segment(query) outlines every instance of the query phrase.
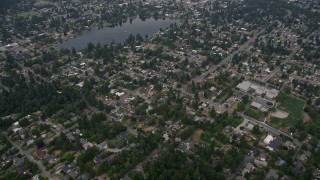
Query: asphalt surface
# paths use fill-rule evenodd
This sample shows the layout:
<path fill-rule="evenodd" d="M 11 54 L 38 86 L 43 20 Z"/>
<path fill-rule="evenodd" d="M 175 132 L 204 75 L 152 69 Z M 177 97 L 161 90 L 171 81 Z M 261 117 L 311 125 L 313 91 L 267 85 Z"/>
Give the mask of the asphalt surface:
<path fill-rule="evenodd" d="M 287 64 L 291 59 L 292 61 L 292 57 L 301 49 L 301 45 L 299 46 L 294 48 L 291 54 L 278 66 L 265 78 L 264 77 L 263 82 L 266 82 L 271 78 L 277 73 L 280 72 L 281 68 L 281 66 Z M 312 32 L 308 37 L 303 40 L 302 44 L 305 44 L 306 43 L 306 39 L 308 39 L 312 36 L 316 34 L 319 31 L 315 30 L 317 31 Z"/>
<path fill-rule="evenodd" d="M 18 143 L 11 140 L 6 133 L 3 133 L 3 134 L 13 147 L 14 147 L 19 150 L 19 152 L 25 156 L 29 161 L 37 165 L 39 170 L 40 170 L 42 174 L 50 179 L 53 179 L 53 176 L 47 171 L 45 167 L 42 163 L 43 162 L 34 159 L 29 153 L 29 152 L 26 151 L 21 148 L 18 144 Z"/>
<path fill-rule="evenodd" d="M 248 121 L 261 127 L 265 130 L 266 130 L 271 133 L 275 135 L 280 135 L 285 136 L 293 140 L 295 144 L 299 146 L 299 147 L 301 146 L 301 142 L 296 139 L 295 139 L 290 135 L 277 129 L 276 129 L 269 125 L 264 122 L 262 122 L 247 116 L 242 113 L 238 113 L 238 115 L 242 116 L 244 119 Z"/>
<path fill-rule="evenodd" d="M 245 50 L 248 46 L 254 42 L 257 38 L 258 37 L 265 32 L 266 29 L 263 29 L 258 32 L 251 38 L 245 43 L 242 45 L 235 51 L 229 55 L 224 59 L 221 61 L 215 66 L 211 68 L 205 72 L 193 79 L 196 82 L 198 82 L 208 76 L 212 73 L 216 71 L 219 67 L 228 63 L 232 60 L 233 56 L 238 53 Z"/>

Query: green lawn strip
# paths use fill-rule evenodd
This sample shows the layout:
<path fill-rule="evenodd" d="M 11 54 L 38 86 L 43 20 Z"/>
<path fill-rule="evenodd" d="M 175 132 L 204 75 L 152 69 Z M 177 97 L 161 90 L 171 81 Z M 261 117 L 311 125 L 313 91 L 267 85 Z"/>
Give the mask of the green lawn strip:
<path fill-rule="evenodd" d="M 32 11 L 27 11 L 29 12 L 22 12 L 17 14 L 18 17 L 29 18 L 30 18 L 36 15 L 36 13 Z"/>

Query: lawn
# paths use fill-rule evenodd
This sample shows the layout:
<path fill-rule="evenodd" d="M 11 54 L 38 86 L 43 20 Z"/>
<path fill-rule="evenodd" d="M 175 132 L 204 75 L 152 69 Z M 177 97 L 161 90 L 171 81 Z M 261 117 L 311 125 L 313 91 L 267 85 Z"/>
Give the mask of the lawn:
<path fill-rule="evenodd" d="M 30 11 L 26 12 L 22 12 L 17 14 L 18 17 L 29 18 L 30 18 L 36 15 L 36 12 Z"/>
<path fill-rule="evenodd" d="M 282 127 L 282 128 L 290 126 L 294 126 L 298 121 L 303 120 L 303 109 L 305 102 L 302 100 L 298 98 L 282 93 L 283 94 L 279 95 L 279 103 L 278 109 L 280 109 L 284 111 L 289 113 L 289 115 L 287 118 L 283 119 L 278 118 L 274 117 L 271 118 L 271 122 L 274 126 L 279 128 Z"/>
<path fill-rule="evenodd" d="M 201 129 L 196 129 L 191 138 L 191 139 L 195 144 L 199 144 L 201 139 L 201 135 L 203 132 L 203 130 Z"/>

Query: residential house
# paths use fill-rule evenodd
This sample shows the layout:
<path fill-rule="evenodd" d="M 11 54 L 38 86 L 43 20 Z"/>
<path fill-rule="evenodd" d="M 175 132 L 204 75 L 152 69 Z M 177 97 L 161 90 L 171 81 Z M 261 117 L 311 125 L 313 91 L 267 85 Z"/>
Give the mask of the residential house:
<path fill-rule="evenodd" d="M 286 141 L 283 146 L 288 150 L 294 149 L 297 147 L 293 144 L 294 143 L 290 141 Z"/>
<path fill-rule="evenodd" d="M 70 165 L 66 165 L 62 168 L 62 172 L 65 174 L 66 174 L 70 173 L 72 169 Z"/>
<path fill-rule="evenodd" d="M 276 136 L 268 145 L 267 148 L 272 151 L 278 150 L 281 144 L 281 137 L 280 136 Z"/>
<path fill-rule="evenodd" d="M 103 154 L 100 154 L 94 157 L 94 163 L 99 164 L 103 162 L 104 160 L 103 156 L 101 155 Z"/>
<path fill-rule="evenodd" d="M 23 159 L 18 157 L 14 157 L 12 161 L 13 161 L 13 165 L 16 167 L 20 167 L 24 164 L 24 160 Z"/>
<path fill-rule="evenodd" d="M 66 134 L 67 139 L 70 141 L 74 141 L 75 139 L 75 138 L 71 132 L 70 132 Z"/>
<path fill-rule="evenodd" d="M 90 142 L 87 142 L 81 146 L 86 150 L 87 150 L 93 147 L 94 145 Z"/>
<path fill-rule="evenodd" d="M 266 167 L 268 165 L 267 161 L 266 161 L 263 159 L 255 159 L 254 161 L 255 165 L 261 168 Z"/>
<path fill-rule="evenodd" d="M 272 179 L 277 180 L 279 177 L 278 172 L 276 170 L 270 169 L 266 175 L 266 180 L 271 180 Z"/>

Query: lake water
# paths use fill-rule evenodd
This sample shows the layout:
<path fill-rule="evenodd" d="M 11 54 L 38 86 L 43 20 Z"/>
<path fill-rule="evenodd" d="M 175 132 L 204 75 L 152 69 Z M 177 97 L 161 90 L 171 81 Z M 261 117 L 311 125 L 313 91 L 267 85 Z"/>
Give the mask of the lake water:
<path fill-rule="evenodd" d="M 66 41 L 57 45 L 59 48 L 70 49 L 70 50 L 74 47 L 78 50 L 84 50 L 87 45 L 90 42 L 94 44 L 101 43 L 101 45 L 108 44 L 113 41 L 118 43 L 120 42 L 124 42 L 131 34 L 135 36 L 139 33 L 144 39 L 146 35 L 151 36 L 160 30 L 160 28 L 164 29 L 170 27 L 171 24 L 178 23 L 176 20 L 168 19 L 160 19 L 156 20 L 152 18 L 143 21 L 138 18 L 132 21 L 132 23 L 130 23 L 129 19 L 126 23 L 122 23 L 122 26 L 111 27 L 109 28 L 97 29 L 89 31 L 72 39 Z"/>

